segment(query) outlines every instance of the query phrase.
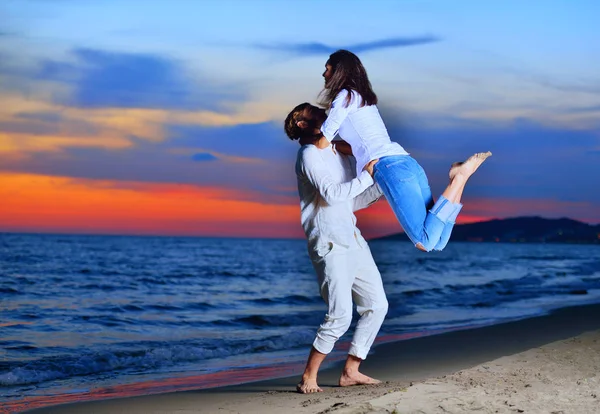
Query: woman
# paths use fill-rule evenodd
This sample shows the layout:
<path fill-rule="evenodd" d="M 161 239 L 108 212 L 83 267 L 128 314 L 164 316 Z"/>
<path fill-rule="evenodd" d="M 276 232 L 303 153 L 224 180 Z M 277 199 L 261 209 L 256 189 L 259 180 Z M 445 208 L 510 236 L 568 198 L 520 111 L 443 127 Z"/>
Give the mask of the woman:
<path fill-rule="evenodd" d="M 425 251 L 441 250 L 446 246 L 456 219 L 462 207 L 460 200 L 467 180 L 492 152 L 478 153 L 470 157 L 467 161 L 453 164 L 450 170 L 450 183 L 438 200 L 434 203 L 426 175 L 422 167 L 398 144 L 391 141 L 377 107 L 377 96 L 373 91 L 365 69 L 357 56 L 347 50 L 339 50 L 331 55 L 325 65 L 325 87 L 321 94 L 320 104 L 329 109 L 329 114 L 320 131 L 330 142 L 337 134 L 352 147 L 352 152 L 357 161 L 356 169 L 359 173 L 364 166 L 372 160 L 379 159 L 374 168 L 374 178 L 380 187 L 408 236 L 418 249 Z"/>

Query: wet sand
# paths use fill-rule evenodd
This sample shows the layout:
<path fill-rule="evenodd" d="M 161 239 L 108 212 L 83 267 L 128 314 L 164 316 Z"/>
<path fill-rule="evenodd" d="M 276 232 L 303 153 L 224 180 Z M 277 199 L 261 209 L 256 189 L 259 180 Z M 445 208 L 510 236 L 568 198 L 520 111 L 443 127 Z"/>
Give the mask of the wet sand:
<path fill-rule="evenodd" d="M 393 413 L 498 412 L 591 413 L 600 412 L 600 304 L 566 308 L 547 315 L 500 324 L 379 345 L 362 365 L 363 373 L 385 381 L 378 386 L 337 387 L 340 364 L 324 370 L 318 381 L 325 392 L 303 396 L 295 392 L 298 376 L 227 387 L 70 404 L 32 410 L 28 413 L 124 413 L 129 414 L 170 413 Z"/>

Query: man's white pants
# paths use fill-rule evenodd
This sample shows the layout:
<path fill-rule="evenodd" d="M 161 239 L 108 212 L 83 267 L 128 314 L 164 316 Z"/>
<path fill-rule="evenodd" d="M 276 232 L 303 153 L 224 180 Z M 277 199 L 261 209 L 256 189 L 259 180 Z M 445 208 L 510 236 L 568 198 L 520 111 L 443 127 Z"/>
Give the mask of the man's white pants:
<path fill-rule="evenodd" d="M 329 354 L 332 350 L 336 341 L 348 330 L 352 320 L 353 300 L 356 304 L 360 317 L 355 330 L 349 353 L 361 359 L 365 359 L 383 322 L 388 309 L 388 304 L 383 287 L 381 276 L 373 259 L 368 246 L 347 248 L 334 243 L 332 249 L 323 256 L 313 255 L 312 262 L 318 277 L 321 295 L 328 306 L 328 311 L 317 332 L 316 338 L 313 344 L 316 350 L 324 354 Z"/>

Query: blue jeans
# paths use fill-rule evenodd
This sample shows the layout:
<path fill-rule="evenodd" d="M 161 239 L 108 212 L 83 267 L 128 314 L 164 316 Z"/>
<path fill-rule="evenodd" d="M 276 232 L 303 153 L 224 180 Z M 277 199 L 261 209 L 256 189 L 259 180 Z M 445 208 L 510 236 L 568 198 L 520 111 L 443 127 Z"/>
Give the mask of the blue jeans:
<path fill-rule="evenodd" d="M 442 196 L 434 203 L 426 175 L 422 167 L 409 155 L 382 157 L 374 166 L 374 179 L 380 187 L 406 234 L 415 245 L 420 243 L 426 251 L 442 250 L 448 242 L 457 216 L 463 204 L 452 203 Z"/>

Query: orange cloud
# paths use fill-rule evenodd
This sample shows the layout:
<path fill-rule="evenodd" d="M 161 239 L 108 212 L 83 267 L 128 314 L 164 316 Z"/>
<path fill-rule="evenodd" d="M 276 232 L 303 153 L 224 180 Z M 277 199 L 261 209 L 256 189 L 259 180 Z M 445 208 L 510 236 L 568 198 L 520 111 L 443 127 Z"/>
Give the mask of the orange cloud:
<path fill-rule="evenodd" d="M 7 231 L 93 233 L 106 234 L 148 234 L 251 237 L 303 237 L 299 221 L 299 209 L 297 205 L 272 205 L 249 201 L 239 201 L 239 194 L 217 188 L 170 184 L 136 183 L 122 183 L 105 180 L 84 180 L 40 175 L 3 173 L 0 177 L 0 199 L 4 200 L 0 207 L 0 229 Z"/>
<path fill-rule="evenodd" d="M 68 147 L 91 147 L 113 149 L 120 149 L 129 147 L 132 145 L 130 141 L 124 138 L 115 136 L 97 137 L 89 137 L 81 138 L 75 137 L 47 135 L 43 136 L 37 135 L 18 133 L 11 133 L 9 134 L 0 132 L 0 153 L 4 152 L 17 153 L 37 152 L 41 151 L 48 152 L 56 152 Z"/>
<path fill-rule="evenodd" d="M 143 234 L 205 236 L 304 238 L 299 221 L 299 207 L 297 203 L 272 204 L 255 201 L 257 197 L 253 194 L 213 187 L 201 187 L 183 184 L 168 184 L 84 179 L 28 174 L 0 173 L 0 231 L 106 234 Z M 564 216 L 563 211 L 581 213 L 569 216 L 591 222 L 598 221 L 594 207 L 588 203 L 573 203 L 550 200 L 473 199 L 466 201 L 458 222 L 463 223 L 523 215 Z M 378 237 L 403 231 L 386 201 L 382 201 L 358 213 L 358 224 L 366 238 Z"/>
<path fill-rule="evenodd" d="M 59 132 L 61 136 L 80 137 L 84 136 L 111 137 L 123 140 L 130 136 L 134 136 L 156 142 L 162 141 L 168 138 L 164 125 L 171 123 L 210 126 L 227 126 L 267 122 L 273 118 L 272 111 L 273 104 L 269 106 L 257 105 L 252 106 L 250 111 L 244 107 L 237 108 L 241 111 L 230 115 L 205 110 L 193 111 L 139 108 L 85 108 L 71 107 L 52 103 L 50 93 L 40 93 L 44 90 L 38 90 L 38 97 L 34 98 L 18 94 L 8 94 L 0 97 L 0 122 L 9 122 L 25 126 L 42 123 L 31 119 L 20 119 L 17 115 L 23 113 L 55 113 L 60 115 Z M 82 123 L 95 127 L 95 132 L 80 131 Z M 52 139 L 52 136 L 40 135 L 40 139 Z M 18 149 L 27 150 L 19 145 Z M 0 144 L 6 150 L 7 146 Z"/>

